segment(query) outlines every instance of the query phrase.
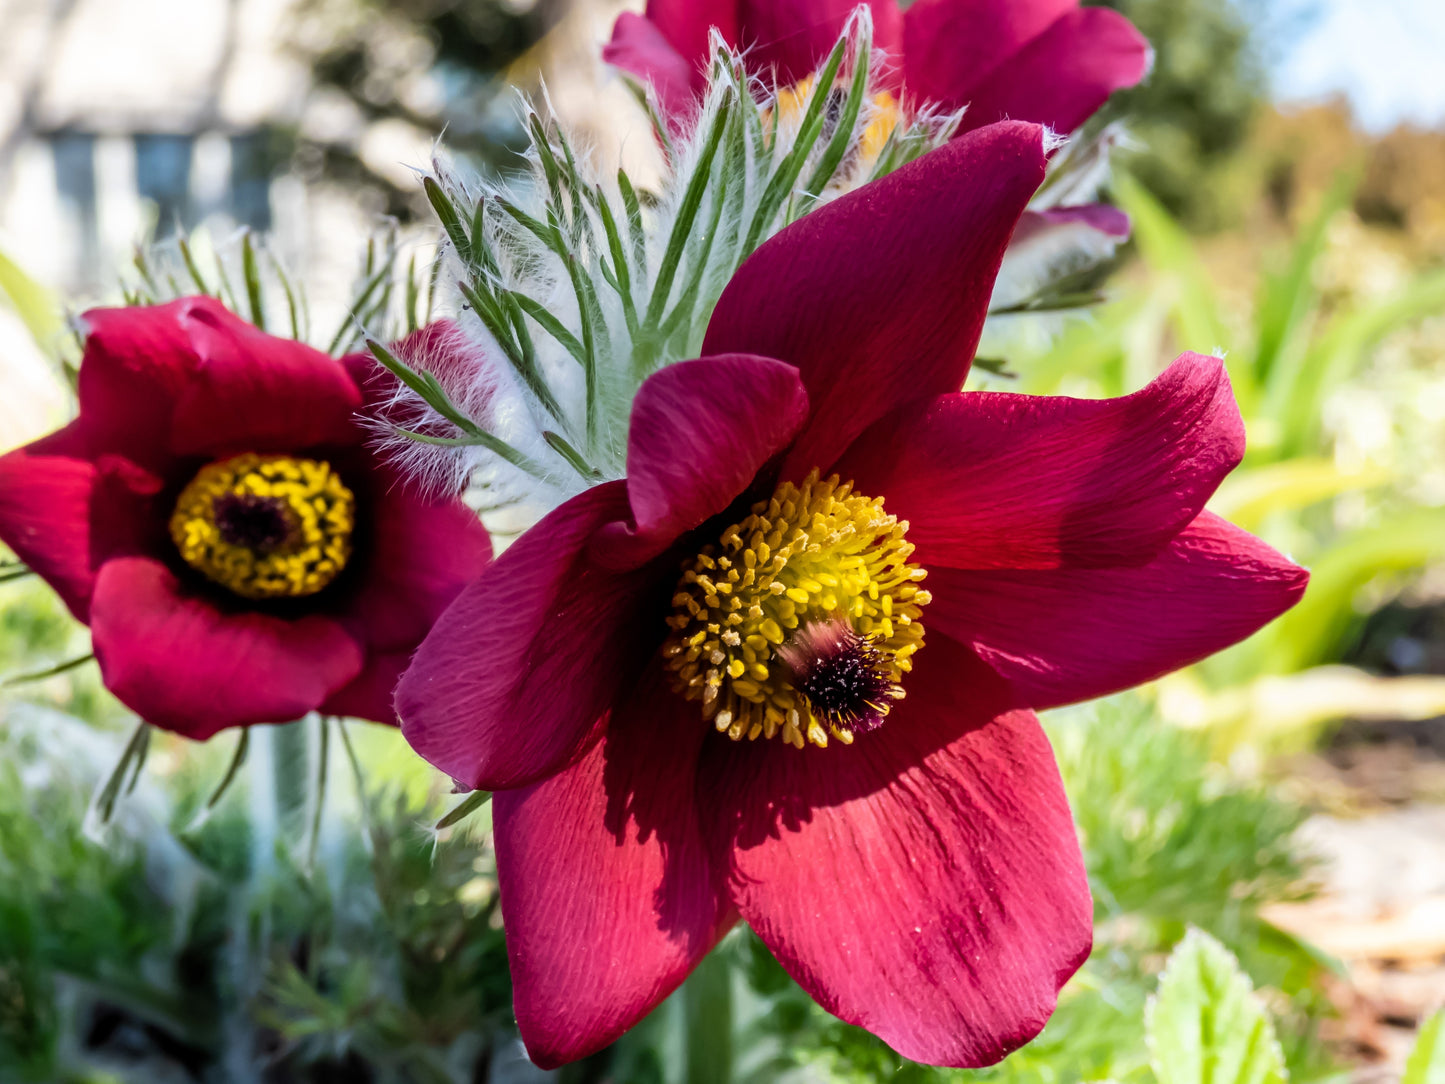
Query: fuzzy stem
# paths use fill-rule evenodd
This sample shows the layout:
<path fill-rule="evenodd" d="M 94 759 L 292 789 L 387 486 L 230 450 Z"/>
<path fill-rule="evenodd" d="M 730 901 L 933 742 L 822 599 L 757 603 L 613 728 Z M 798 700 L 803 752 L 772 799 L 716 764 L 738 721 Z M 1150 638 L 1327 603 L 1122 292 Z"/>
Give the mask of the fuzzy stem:
<path fill-rule="evenodd" d="M 272 789 L 276 830 L 281 840 L 288 841 L 296 837 L 297 829 L 301 826 L 308 799 L 310 746 L 305 719 L 270 728 L 271 747 Z"/>

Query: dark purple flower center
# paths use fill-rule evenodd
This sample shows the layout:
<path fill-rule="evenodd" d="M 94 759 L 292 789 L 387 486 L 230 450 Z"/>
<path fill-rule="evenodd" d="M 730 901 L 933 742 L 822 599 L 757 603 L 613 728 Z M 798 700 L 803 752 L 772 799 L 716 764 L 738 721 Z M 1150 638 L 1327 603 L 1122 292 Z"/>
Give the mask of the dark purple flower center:
<path fill-rule="evenodd" d="M 886 657 L 870 638 L 862 637 L 841 617 L 810 623 L 801 628 L 791 641 L 777 651 L 792 671 L 794 688 L 805 696 L 814 716 L 827 725 L 854 733 L 872 731 L 880 726 L 899 690 L 888 675 Z"/>
<path fill-rule="evenodd" d="M 231 492 L 217 496 L 213 504 L 216 527 L 222 539 L 230 545 L 245 547 L 258 554 L 270 554 L 284 547 L 292 537 L 294 528 L 288 506 L 282 498 Z"/>

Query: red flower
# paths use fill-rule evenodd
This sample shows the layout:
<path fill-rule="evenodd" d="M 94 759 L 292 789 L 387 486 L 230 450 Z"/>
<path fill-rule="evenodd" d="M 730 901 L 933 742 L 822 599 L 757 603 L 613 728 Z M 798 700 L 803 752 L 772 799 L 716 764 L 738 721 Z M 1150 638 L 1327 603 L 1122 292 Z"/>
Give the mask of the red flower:
<path fill-rule="evenodd" d="M 1148 44 L 1126 18 L 1106 8 L 1080 8 L 1076 0 L 918 0 L 902 12 L 895 0 L 867 0 L 875 25 L 875 44 L 894 61 L 890 81 L 912 100 L 954 109 L 967 105 L 963 131 L 1008 118 L 1033 121 L 1066 133 L 1078 128 L 1116 90 L 1136 84 L 1149 68 Z M 705 85 L 709 30 L 715 26 L 730 45 L 746 49 L 749 68 L 787 87 L 815 71 L 837 40 L 858 0 L 648 0 L 646 15 L 620 14 L 603 57 L 654 85 L 664 109 L 670 116 L 687 116 Z"/>
<path fill-rule="evenodd" d="M 0 458 L 0 538 L 54 588 L 75 616 L 91 626 L 95 654 L 108 689 L 148 722 L 200 740 L 230 726 L 293 720 L 313 709 L 395 723 L 389 699 L 397 677 L 439 613 L 491 558 L 490 538 L 457 499 L 430 499 L 411 492 L 367 450 L 355 415 L 365 399 L 370 357 L 334 359 L 298 342 L 269 336 L 203 296 L 145 308 L 93 310 L 83 317 L 89 331 L 79 378 L 80 417 L 60 431 Z M 406 356 L 444 352 L 451 328 L 435 324 L 397 346 Z"/>
<path fill-rule="evenodd" d="M 1042 129 L 1005 122 L 973 133 L 805 217 L 766 243 L 739 269 L 714 310 L 701 359 L 667 366 L 644 383 L 632 408 L 625 477 L 571 499 L 509 548 L 441 617 L 397 689 L 404 734 L 422 755 L 470 787 L 493 789 L 498 868 L 521 1033 L 537 1063 L 551 1067 L 602 1047 L 653 1008 L 741 916 L 821 1005 L 917 1060 L 960 1066 L 990 1064 L 1035 1036 L 1053 1009 L 1059 987 L 1090 953 L 1091 905 L 1077 840 L 1050 748 L 1031 710 L 1117 691 L 1207 655 L 1255 630 L 1298 598 L 1307 575 L 1257 540 L 1201 509 L 1243 452 L 1244 432 L 1220 361 L 1187 354 L 1141 393 L 1108 402 L 961 392 L 1005 245 L 1045 167 Z"/>

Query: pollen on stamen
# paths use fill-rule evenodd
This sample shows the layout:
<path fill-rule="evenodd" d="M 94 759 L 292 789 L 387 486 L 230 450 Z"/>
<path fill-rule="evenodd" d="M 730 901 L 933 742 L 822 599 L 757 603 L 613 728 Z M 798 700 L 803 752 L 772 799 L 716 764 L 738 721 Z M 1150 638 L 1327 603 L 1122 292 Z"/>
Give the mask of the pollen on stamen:
<path fill-rule="evenodd" d="M 331 584 L 350 560 L 355 522 L 355 497 L 330 464 L 324 461 L 287 456 L 246 453 L 204 465 L 178 496 L 169 524 L 171 537 L 182 559 L 209 580 L 247 599 L 295 598 L 316 594 Z"/>
<path fill-rule="evenodd" d="M 893 703 L 903 696 L 902 682 L 923 642 L 922 609 L 931 599 L 918 585 L 927 572 L 908 561 L 914 548 L 906 539 L 907 525 L 884 511 L 882 499 L 856 494 L 835 476 L 821 481 L 815 471 L 799 487 L 787 482 L 685 565 L 673 598 L 672 631 L 663 653 L 679 694 L 699 702 L 702 716 L 733 740 L 780 737 L 794 747 L 827 746 L 830 737 L 846 744 L 881 725 Z"/>

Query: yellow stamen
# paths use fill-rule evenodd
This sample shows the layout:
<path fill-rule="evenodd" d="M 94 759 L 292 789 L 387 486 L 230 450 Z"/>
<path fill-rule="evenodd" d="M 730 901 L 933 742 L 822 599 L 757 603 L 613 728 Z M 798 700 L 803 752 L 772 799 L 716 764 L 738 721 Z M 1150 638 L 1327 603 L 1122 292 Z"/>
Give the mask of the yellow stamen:
<path fill-rule="evenodd" d="M 353 494 L 327 462 L 286 456 L 246 453 L 204 465 L 179 496 L 169 523 L 170 535 L 185 563 L 234 593 L 248 599 L 270 599 L 313 595 L 328 586 L 344 568 L 351 555 L 356 503 Z"/>
<path fill-rule="evenodd" d="M 907 524 L 884 512 L 882 499 L 854 494 L 836 475 L 822 481 L 815 470 L 799 487 L 785 481 L 770 499 L 754 505 L 749 516 L 723 531 L 718 544 L 705 547 L 685 568 L 672 600 L 674 611 L 667 621 L 673 631 L 663 650 L 677 690 L 687 699 L 700 701 L 702 715 L 733 740 L 779 737 L 798 748 L 826 745 L 830 734 L 847 744 L 856 734 L 820 717 L 793 682 L 793 671 L 777 650 L 792 642 L 800 628 L 814 622 L 842 622 L 869 645 L 869 656 L 880 668 L 879 678 L 896 686 L 891 699 L 902 698 L 901 682 L 924 638 L 921 611 L 931 596 L 918 585 L 927 572 L 907 561 L 915 547 L 905 539 Z M 888 714 L 890 702 L 870 704 L 879 716 Z"/>

